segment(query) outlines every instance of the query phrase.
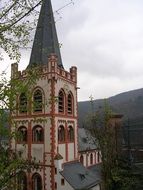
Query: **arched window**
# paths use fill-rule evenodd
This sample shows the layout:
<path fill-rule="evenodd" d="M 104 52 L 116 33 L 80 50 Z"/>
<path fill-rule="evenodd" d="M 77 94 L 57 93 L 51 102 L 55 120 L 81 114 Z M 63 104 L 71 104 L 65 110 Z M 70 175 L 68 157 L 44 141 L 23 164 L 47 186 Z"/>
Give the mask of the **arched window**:
<path fill-rule="evenodd" d="M 32 135 L 33 139 L 32 137 L 33 141 L 34 142 L 43 142 L 44 138 L 44 134 L 43 129 L 41 126 L 38 125 L 34 127 L 33 130 Z"/>
<path fill-rule="evenodd" d="M 64 94 L 63 90 L 60 90 L 58 97 L 58 110 L 60 113 L 64 113 Z"/>
<path fill-rule="evenodd" d="M 32 178 L 32 190 L 42 190 L 42 180 L 41 176 L 37 173 L 33 175 Z"/>
<path fill-rule="evenodd" d="M 93 162 L 93 154 L 91 152 L 90 157 L 90 163 L 92 166 Z"/>
<path fill-rule="evenodd" d="M 27 177 L 25 173 L 26 172 L 20 172 L 18 175 L 18 190 L 27 190 Z"/>
<path fill-rule="evenodd" d="M 82 154 L 80 157 L 80 161 L 84 166 L 84 158 Z"/>
<path fill-rule="evenodd" d="M 97 161 L 96 160 L 97 159 L 96 156 L 96 151 L 95 153 L 95 165 Z"/>
<path fill-rule="evenodd" d="M 67 109 L 68 113 L 68 114 L 72 114 L 73 112 L 73 97 L 71 93 L 69 94 L 68 95 L 68 103 L 67 107 L 68 105 L 68 111 Z"/>
<path fill-rule="evenodd" d="M 99 164 L 100 160 L 100 152 L 98 152 L 97 155 L 97 161 Z"/>
<path fill-rule="evenodd" d="M 25 93 L 21 93 L 21 94 L 19 98 L 19 112 L 22 113 L 27 113 L 27 97 Z"/>
<path fill-rule="evenodd" d="M 18 141 L 21 142 L 27 142 L 27 128 L 23 126 L 21 126 L 20 128 L 19 126 L 18 133 Z"/>
<path fill-rule="evenodd" d="M 74 130 L 72 126 L 69 126 L 68 129 L 68 140 L 70 141 L 74 141 Z"/>
<path fill-rule="evenodd" d="M 58 142 L 64 142 L 65 140 L 65 131 L 64 126 L 60 125 L 58 129 Z"/>
<path fill-rule="evenodd" d="M 35 91 L 33 97 L 33 111 L 36 112 L 42 112 L 43 103 L 41 102 L 43 101 L 41 89 L 40 91 L 39 89 Z"/>

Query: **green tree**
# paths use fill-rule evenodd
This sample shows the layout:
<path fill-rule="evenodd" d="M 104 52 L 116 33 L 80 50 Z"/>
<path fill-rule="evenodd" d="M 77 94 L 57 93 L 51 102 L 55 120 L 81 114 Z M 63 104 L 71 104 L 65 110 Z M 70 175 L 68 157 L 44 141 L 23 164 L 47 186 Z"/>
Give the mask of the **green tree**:
<path fill-rule="evenodd" d="M 41 4 L 41 0 L 10 0 L 12 1 L 6 0 L 0 0 L 0 44 L 1 50 L 2 50 L 8 54 L 10 58 L 15 60 L 18 61 L 20 60 L 20 48 L 27 47 L 27 46 L 30 41 L 30 34 L 34 27 L 36 18 L 37 18 L 37 13 L 36 8 Z M 0 57 L 2 60 L 2 54 L 1 52 Z"/>
<path fill-rule="evenodd" d="M 15 128 L 15 124 L 12 119 L 12 113 L 14 113 L 20 108 L 18 108 L 16 100 L 19 95 L 20 94 L 24 92 L 26 93 L 28 98 L 31 98 L 30 91 L 29 91 L 31 86 L 32 88 L 37 79 L 38 72 L 35 68 L 35 70 L 27 70 L 27 77 L 23 80 L 21 80 L 17 77 L 11 79 L 11 81 L 7 81 L 7 80 L 4 75 L 1 76 L 0 81 L 0 189 L 3 190 L 12 189 L 14 190 L 18 184 L 16 179 L 15 178 L 19 175 L 21 171 L 29 169 L 34 167 L 38 167 L 38 166 L 34 161 L 24 160 L 21 155 L 22 153 L 11 150 L 9 142 L 14 138 L 18 138 L 19 136 L 16 129 Z M 14 130 L 10 131 L 10 129 L 11 128 Z"/>
<path fill-rule="evenodd" d="M 86 126 L 89 131 L 93 137 L 94 142 L 97 146 L 100 151 L 101 151 L 102 167 L 103 189 L 106 190 L 123 190 L 136 189 L 141 190 L 143 186 L 142 187 L 143 176 L 138 173 L 136 174 L 133 169 L 133 168 L 129 166 L 127 160 L 124 159 L 122 150 L 121 119 L 121 115 L 113 113 L 110 108 L 106 101 L 105 102 L 103 108 L 101 108 L 96 112 L 94 112 L 94 105 L 92 99 L 91 102 L 91 115 L 90 113 L 86 122 Z"/>

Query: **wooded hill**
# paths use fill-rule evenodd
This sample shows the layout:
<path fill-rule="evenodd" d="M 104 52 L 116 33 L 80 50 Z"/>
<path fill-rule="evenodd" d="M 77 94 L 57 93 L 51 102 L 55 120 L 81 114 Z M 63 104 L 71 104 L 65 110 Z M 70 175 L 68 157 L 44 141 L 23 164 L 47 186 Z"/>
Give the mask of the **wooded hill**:
<path fill-rule="evenodd" d="M 106 100 L 107 104 L 111 107 L 112 111 L 116 113 L 122 114 L 124 115 L 123 120 L 130 120 L 130 121 L 134 120 L 141 121 L 143 122 L 143 88 L 135 90 L 134 90 L 122 93 L 111 97 L 107 99 Z M 91 104 L 90 100 L 88 101 L 79 102 L 78 105 L 78 113 L 79 123 L 79 127 L 83 127 L 84 123 L 84 122 L 88 116 L 88 114 L 92 111 L 96 112 L 97 111 L 104 108 L 105 99 L 98 99 L 93 101 L 93 107 Z"/>

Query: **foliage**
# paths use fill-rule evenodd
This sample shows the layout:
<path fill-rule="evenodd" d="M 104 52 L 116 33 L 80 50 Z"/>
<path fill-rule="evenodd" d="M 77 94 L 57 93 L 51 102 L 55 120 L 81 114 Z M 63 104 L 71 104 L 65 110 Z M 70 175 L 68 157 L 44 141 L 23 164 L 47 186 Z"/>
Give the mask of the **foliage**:
<path fill-rule="evenodd" d="M 30 162 L 21 158 L 21 154 L 20 152 L 18 153 L 11 151 L 8 147 L 4 147 L 2 146 L 0 150 L 0 189 L 3 190 L 12 189 L 16 189 L 17 185 L 18 185 L 15 179 L 18 177 L 22 170 L 27 170 L 34 168 L 39 166 L 34 162 L 35 161 Z"/>
<path fill-rule="evenodd" d="M 104 108 L 99 110 L 95 113 L 94 112 L 92 101 L 91 100 L 92 112 L 88 117 L 88 121 L 87 119 L 86 125 L 90 133 L 92 134 L 94 141 L 98 147 L 98 148 L 101 152 L 102 163 L 102 167 L 103 185 L 105 190 L 116 190 L 143 189 L 138 187 L 142 185 L 142 183 L 143 175 L 140 174 L 136 175 L 131 168 L 128 163 L 122 156 L 120 129 L 120 124 L 119 120 L 118 122 L 114 120 L 114 115 L 107 103 L 105 100 L 105 103 Z"/>
<path fill-rule="evenodd" d="M 13 115 L 17 111 L 18 111 L 17 99 L 21 93 L 25 92 L 30 100 L 31 96 L 30 90 L 35 84 L 39 71 L 39 70 L 34 69 L 36 70 L 27 70 L 26 78 L 24 79 L 20 78 L 20 75 L 16 77 L 11 79 L 11 81 L 7 81 L 5 75 L 6 74 L 1 75 L 0 86 L 0 188 L 1 190 L 6 189 L 15 189 L 17 184 L 15 180 L 14 179 L 22 170 L 26 170 L 37 166 L 35 162 L 27 160 L 24 160 L 21 155 L 23 153 L 19 152 L 15 152 L 15 151 L 10 149 L 9 143 L 12 139 L 17 137 L 17 133 L 15 128 L 15 124 L 12 119 Z M 14 130 L 11 130 L 10 132 L 10 128 Z"/>
<path fill-rule="evenodd" d="M 10 0 L 12 1 L 4 0 L 0 0 L 0 44 L 1 50 L 3 50 L 8 54 L 10 58 L 19 61 L 20 59 L 20 53 L 19 48 L 22 47 L 26 47 L 28 44 L 30 40 L 30 33 L 32 29 L 33 29 L 35 25 L 35 21 L 37 17 L 37 13 L 36 8 L 41 4 L 41 0 Z M 2 55 L 0 55 L 1 60 L 2 59 Z"/>

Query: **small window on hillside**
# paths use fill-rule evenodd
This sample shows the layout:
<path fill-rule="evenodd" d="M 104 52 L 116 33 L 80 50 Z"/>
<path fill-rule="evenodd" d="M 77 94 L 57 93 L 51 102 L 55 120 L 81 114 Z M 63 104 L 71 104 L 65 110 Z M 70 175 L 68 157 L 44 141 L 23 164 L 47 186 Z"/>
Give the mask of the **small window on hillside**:
<path fill-rule="evenodd" d="M 43 142 L 44 138 L 44 134 L 43 129 L 41 126 L 38 125 L 34 127 L 33 130 L 33 135 L 32 133 L 33 137 L 33 142 Z"/>
<path fill-rule="evenodd" d="M 35 91 L 33 97 L 33 105 L 34 103 L 33 108 L 34 112 L 42 112 L 42 106 L 43 108 L 42 103 L 43 100 L 42 99 L 42 94 L 41 89 L 40 91 L 39 89 Z"/>
<path fill-rule="evenodd" d="M 19 112 L 22 113 L 27 113 L 27 97 L 25 93 L 21 93 L 21 94 L 19 98 Z"/>
<path fill-rule="evenodd" d="M 64 113 L 64 94 L 62 90 L 59 92 L 58 99 L 58 110 L 60 113 Z"/>

